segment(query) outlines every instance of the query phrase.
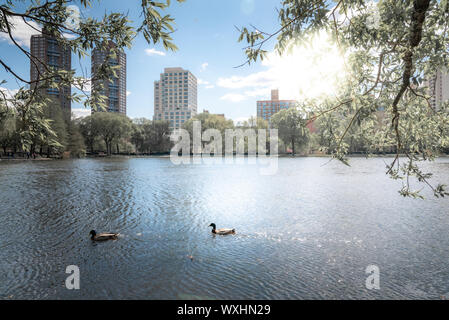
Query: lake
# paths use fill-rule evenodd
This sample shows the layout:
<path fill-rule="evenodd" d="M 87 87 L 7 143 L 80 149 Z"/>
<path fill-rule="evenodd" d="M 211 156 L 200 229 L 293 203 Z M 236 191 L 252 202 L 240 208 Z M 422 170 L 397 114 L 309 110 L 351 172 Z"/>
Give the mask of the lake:
<path fill-rule="evenodd" d="M 56 161 L 0 161 L 0 299 L 440 299 L 449 295 L 449 199 L 436 199 L 424 188 L 425 201 L 403 198 L 398 193 L 402 184 L 385 176 L 385 164 L 392 159 L 380 158 L 352 158 L 350 168 L 325 158 L 280 158 L 276 175 L 261 175 L 257 164 L 175 165 L 168 158 L 114 158 Z M 449 157 L 424 165 L 436 175 L 432 182 L 449 183 Z M 66 269 L 71 264 L 80 268 L 80 290 L 69 290 L 65 287 Z M 120 232 L 120 240 L 94 244 L 88 236 L 91 230 Z M 365 285 L 368 265 L 377 265 L 380 271 L 380 290 L 368 290 Z M 234 227 L 238 234 L 229 236 L 214 236 L 208 226 L 213 222 L 219 227 Z"/>

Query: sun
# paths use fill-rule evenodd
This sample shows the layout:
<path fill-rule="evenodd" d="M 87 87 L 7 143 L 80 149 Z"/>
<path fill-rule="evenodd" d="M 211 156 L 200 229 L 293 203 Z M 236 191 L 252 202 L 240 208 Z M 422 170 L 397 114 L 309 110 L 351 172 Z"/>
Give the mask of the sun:
<path fill-rule="evenodd" d="M 292 46 L 290 50 L 285 52 L 281 56 L 275 52 L 271 52 L 263 63 L 273 74 L 273 78 L 276 79 L 275 83 L 281 90 L 283 96 L 295 99 L 301 101 L 312 99 L 320 100 L 329 97 L 335 96 L 341 84 L 346 77 L 344 63 L 344 59 L 340 53 L 336 45 L 331 42 L 330 35 L 323 31 L 310 38 L 312 39 L 308 42 L 301 45 Z"/>

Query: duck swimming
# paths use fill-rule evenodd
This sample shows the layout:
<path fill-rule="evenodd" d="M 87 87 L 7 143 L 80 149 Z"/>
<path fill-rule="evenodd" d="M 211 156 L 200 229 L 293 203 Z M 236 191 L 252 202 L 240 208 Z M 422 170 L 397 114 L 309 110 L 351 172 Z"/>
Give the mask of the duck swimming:
<path fill-rule="evenodd" d="M 224 228 L 220 229 L 216 229 L 216 225 L 213 223 L 209 225 L 209 227 L 213 227 L 212 232 L 214 234 L 222 235 L 235 234 L 235 229 L 230 229 Z"/>
<path fill-rule="evenodd" d="M 97 234 L 95 230 L 91 230 L 89 234 L 91 235 L 91 240 L 96 241 L 103 241 L 112 240 L 116 240 L 119 234 L 117 233 L 101 233 Z"/>

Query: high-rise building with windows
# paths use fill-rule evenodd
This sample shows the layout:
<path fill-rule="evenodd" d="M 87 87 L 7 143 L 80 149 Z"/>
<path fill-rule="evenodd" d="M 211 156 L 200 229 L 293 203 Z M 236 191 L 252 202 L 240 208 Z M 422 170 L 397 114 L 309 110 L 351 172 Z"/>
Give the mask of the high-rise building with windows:
<path fill-rule="evenodd" d="M 39 85 L 39 81 L 44 78 L 48 69 L 53 69 L 71 71 L 71 50 L 69 47 L 65 47 L 54 38 L 47 33 L 43 27 L 42 33 L 37 35 L 31 35 L 30 50 L 31 55 L 30 62 L 30 72 L 31 88 L 33 88 L 37 85 Z M 62 110 L 65 120 L 69 122 L 71 115 L 71 86 L 64 86 L 62 85 L 56 88 L 42 88 L 41 93 L 51 98 L 52 102 L 60 106 Z"/>
<path fill-rule="evenodd" d="M 279 89 L 271 90 L 271 100 L 257 101 L 257 117 L 265 120 L 270 121 L 272 116 L 276 113 L 284 109 L 287 109 L 296 105 L 297 101 L 295 100 L 279 100 L 279 91 Z"/>
<path fill-rule="evenodd" d="M 197 79 L 190 71 L 179 68 L 165 68 L 163 73 L 160 76 L 160 80 L 154 82 L 154 120 L 164 120 L 169 121 L 171 129 L 179 128 L 188 120 L 197 114 Z"/>
<path fill-rule="evenodd" d="M 431 97 L 430 101 L 431 105 L 435 110 L 439 110 L 441 108 L 441 104 L 447 102 L 449 99 L 449 75 L 448 71 L 438 70 L 435 75 L 428 80 L 427 85 L 429 89 L 429 94 Z"/>
<path fill-rule="evenodd" d="M 122 49 L 118 48 L 112 41 L 108 41 L 106 50 L 102 50 L 98 48 L 94 48 L 92 55 L 92 61 L 91 65 L 93 78 L 99 67 L 108 59 L 109 66 L 121 66 L 117 72 L 117 77 L 106 80 L 92 80 L 92 90 L 100 90 L 101 84 L 103 84 L 103 86 L 101 94 L 106 96 L 106 110 L 104 111 L 121 113 L 126 115 L 127 108 L 126 105 L 126 55 Z M 115 51 L 115 57 L 111 58 L 111 52 Z M 99 108 L 95 109 L 94 107 L 93 111 L 101 111 Z"/>

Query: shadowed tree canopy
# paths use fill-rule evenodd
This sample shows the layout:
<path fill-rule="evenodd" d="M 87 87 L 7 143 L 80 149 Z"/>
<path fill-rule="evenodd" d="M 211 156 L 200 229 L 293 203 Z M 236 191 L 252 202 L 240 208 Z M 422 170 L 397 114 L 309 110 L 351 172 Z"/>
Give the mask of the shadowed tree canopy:
<path fill-rule="evenodd" d="M 133 131 L 131 137 L 131 141 L 134 145 L 136 147 L 136 151 L 140 153 L 168 153 L 171 148 L 169 121 L 153 121 L 143 118 L 133 119 Z"/>
<path fill-rule="evenodd" d="M 96 112 L 91 116 L 91 124 L 92 132 L 96 132 L 98 136 L 102 138 L 106 146 L 106 150 L 108 155 L 112 154 L 113 143 L 118 143 L 119 140 L 125 138 L 129 138 L 130 134 L 132 131 L 132 123 L 130 119 L 124 115 L 118 113 L 100 112 Z"/>
<path fill-rule="evenodd" d="M 295 147 L 298 146 L 302 147 L 308 143 L 309 139 L 309 130 L 306 126 L 306 120 L 302 117 L 300 112 L 295 108 L 291 108 L 282 110 L 272 116 L 271 121 L 272 127 L 278 129 L 279 136 L 286 145 L 290 144 L 292 149 L 292 154 L 295 155 L 296 151 Z"/>

